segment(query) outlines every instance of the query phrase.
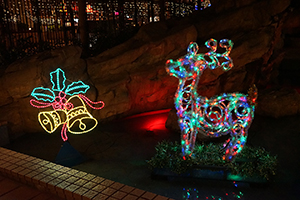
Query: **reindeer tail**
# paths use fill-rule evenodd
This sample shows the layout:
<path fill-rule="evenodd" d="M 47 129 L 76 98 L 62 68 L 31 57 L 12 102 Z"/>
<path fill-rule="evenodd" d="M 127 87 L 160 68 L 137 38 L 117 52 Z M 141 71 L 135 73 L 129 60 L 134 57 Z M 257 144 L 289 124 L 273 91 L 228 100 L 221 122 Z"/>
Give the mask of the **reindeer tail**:
<path fill-rule="evenodd" d="M 256 105 L 257 95 L 258 95 L 257 92 L 257 88 L 255 84 L 254 84 L 249 88 L 248 93 L 248 95 L 247 100 L 250 105 L 254 105 L 254 106 Z"/>

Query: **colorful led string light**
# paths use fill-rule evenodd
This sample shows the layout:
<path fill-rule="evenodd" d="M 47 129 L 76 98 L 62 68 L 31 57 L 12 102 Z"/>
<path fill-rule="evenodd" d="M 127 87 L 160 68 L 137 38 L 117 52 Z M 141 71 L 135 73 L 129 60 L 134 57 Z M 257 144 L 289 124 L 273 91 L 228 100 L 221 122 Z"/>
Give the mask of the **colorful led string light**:
<path fill-rule="evenodd" d="M 202 6 L 201 10 L 203 9 L 207 9 L 206 8 L 211 6 L 210 0 L 201 0 L 201 8 Z"/>
<path fill-rule="evenodd" d="M 48 88 L 38 87 L 33 90 L 31 94 L 35 99 L 31 99 L 30 102 L 31 105 L 37 108 L 46 108 L 52 106 L 53 110 L 51 111 L 43 111 L 38 114 L 38 118 L 39 122 L 44 129 L 49 133 L 53 133 L 60 125 L 63 125 L 61 132 L 61 136 L 64 141 L 68 140 L 67 133 L 67 129 L 70 133 L 77 134 L 82 134 L 90 131 L 96 127 L 98 123 L 96 119 L 89 113 L 86 107 L 85 103 L 93 109 L 97 109 L 98 110 L 104 108 L 104 102 L 102 101 L 94 102 L 85 96 L 79 93 L 85 93 L 90 87 L 82 82 L 83 81 L 74 82 L 67 86 L 66 88 L 65 83 L 66 79 L 64 71 L 59 68 L 54 71 L 50 73 L 50 78 L 52 85 L 52 90 Z M 67 95 L 71 96 L 68 100 L 66 97 Z M 59 92 L 57 96 L 55 96 L 55 92 Z M 81 104 L 75 107 L 74 104 Z M 46 102 L 49 101 L 50 103 Z M 65 89 L 67 90 L 63 91 Z"/>
<path fill-rule="evenodd" d="M 195 188 L 191 189 L 193 188 L 183 188 L 183 192 L 182 199 L 185 200 L 198 200 L 199 198 L 199 191 Z"/>
<path fill-rule="evenodd" d="M 237 93 L 224 94 L 210 98 L 205 97 L 198 95 L 197 90 L 199 79 L 205 69 L 215 69 L 220 67 L 225 71 L 230 70 L 233 66 L 233 62 L 229 55 L 233 45 L 233 41 L 225 39 L 220 40 L 219 46 L 227 51 L 223 53 L 217 53 L 217 40 L 211 39 L 204 44 L 211 50 L 204 54 L 197 54 L 199 46 L 195 43 L 191 43 L 187 49 L 187 54 L 175 61 L 171 59 L 166 62 L 166 70 L 170 75 L 179 78 L 179 84 L 175 96 L 175 107 L 177 111 L 179 125 L 181 129 L 182 145 L 182 153 L 183 157 L 192 155 L 198 130 L 204 131 L 209 137 L 218 137 L 224 135 L 230 134 L 231 137 L 224 143 L 225 151 L 224 160 L 232 161 L 241 150 L 245 144 L 248 130 L 254 117 L 255 103 L 257 96 L 257 91 L 255 85 L 250 89 L 248 95 Z"/>
<path fill-rule="evenodd" d="M 210 0 L 201 0 L 200 6 L 200 10 L 206 9 L 207 8 L 211 6 Z M 198 2 L 196 2 L 195 6 L 195 10 L 198 10 Z"/>
<path fill-rule="evenodd" d="M 203 190 L 202 192 L 197 191 L 199 190 L 195 188 L 183 188 L 182 197 L 183 200 L 222 200 L 228 200 L 239 199 L 243 198 L 244 195 L 242 191 L 234 189 L 232 192 L 232 190 L 227 192 L 223 193 L 224 191 L 219 192 L 218 191 L 219 195 L 215 194 L 208 195 L 208 196 L 203 194 Z M 234 181 L 233 183 L 236 189 L 238 187 L 237 183 Z M 201 195 L 198 193 L 202 193 Z M 220 195 L 221 192 L 221 197 Z"/>

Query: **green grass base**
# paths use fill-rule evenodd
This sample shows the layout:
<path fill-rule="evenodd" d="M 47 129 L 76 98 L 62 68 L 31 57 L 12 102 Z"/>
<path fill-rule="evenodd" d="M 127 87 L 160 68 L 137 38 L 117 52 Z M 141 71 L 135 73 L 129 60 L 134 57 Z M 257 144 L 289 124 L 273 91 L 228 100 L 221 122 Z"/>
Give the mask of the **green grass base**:
<path fill-rule="evenodd" d="M 242 178 L 253 179 L 269 180 L 275 173 L 277 162 L 277 157 L 272 155 L 262 148 L 255 148 L 246 146 L 233 162 L 224 161 L 222 157 L 224 154 L 223 146 L 220 144 L 211 144 L 213 143 L 205 144 L 195 145 L 193 156 L 189 157 L 184 160 L 181 155 L 181 147 L 179 143 L 175 142 L 175 143 L 164 141 L 156 145 L 156 154 L 147 162 L 151 168 L 156 170 L 163 169 L 178 175 L 183 175 L 184 173 L 188 173 L 192 170 L 199 169 L 201 170 L 206 169 L 213 171 L 223 170 L 230 174 L 225 176 L 230 179 Z"/>

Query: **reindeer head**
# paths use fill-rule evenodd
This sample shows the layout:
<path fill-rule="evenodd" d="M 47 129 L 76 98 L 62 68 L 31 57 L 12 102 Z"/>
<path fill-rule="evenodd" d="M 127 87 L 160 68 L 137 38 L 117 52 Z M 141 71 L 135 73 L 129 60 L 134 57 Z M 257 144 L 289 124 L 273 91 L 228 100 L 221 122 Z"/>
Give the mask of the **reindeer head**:
<path fill-rule="evenodd" d="M 203 71 L 207 68 L 213 69 L 221 67 L 223 70 L 227 71 L 233 67 L 233 62 L 229 55 L 231 51 L 233 44 L 231 40 L 226 39 L 220 40 L 219 46 L 226 49 L 224 53 L 217 53 L 217 41 L 213 39 L 209 39 L 211 40 L 206 41 L 205 45 L 211 50 L 204 54 L 197 54 L 199 48 L 198 47 L 197 43 L 193 42 L 190 43 L 187 49 L 187 54 L 175 61 L 171 59 L 166 62 L 166 70 L 169 75 L 176 77 L 180 79 L 195 79 L 197 76 L 202 75 Z"/>
<path fill-rule="evenodd" d="M 187 54 L 184 56 L 175 61 L 171 59 L 166 62 L 166 70 L 169 75 L 176 77 L 179 79 L 194 79 L 203 71 L 205 66 L 204 64 L 204 60 L 201 58 L 200 54 L 197 54 L 198 50 L 198 46 L 197 43 L 191 42 L 188 47 L 187 50 Z"/>

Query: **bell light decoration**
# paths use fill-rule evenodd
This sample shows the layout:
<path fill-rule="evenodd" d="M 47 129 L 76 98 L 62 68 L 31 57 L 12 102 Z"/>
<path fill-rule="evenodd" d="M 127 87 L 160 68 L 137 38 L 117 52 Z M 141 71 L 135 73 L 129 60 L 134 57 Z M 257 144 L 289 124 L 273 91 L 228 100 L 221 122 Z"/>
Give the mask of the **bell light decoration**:
<path fill-rule="evenodd" d="M 73 134 L 82 134 L 90 131 L 96 127 L 98 122 L 88 111 L 86 105 L 87 105 L 93 109 L 101 110 L 104 106 L 104 102 L 102 101 L 94 102 L 92 101 L 84 95 L 83 95 L 90 87 L 81 81 L 74 82 L 70 84 L 66 87 L 65 83 L 66 79 L 65 74 L 63 70 L 59 68 L 50 73 L 50 78 L 52 85 L 52 89 L 42 87 L 38 87 L 33 90 L 31 94 L 35 99 L 31 99 L 30 103 L 32 106 L 40 109 L 50 107 L 52 106 L 53 110 L 49 111 L 41 111 L 38 115 L 38 120 L 43 129 L 49 133 L 53 133 L 58 127 L 62 125 L 61 135 L 63 142 L 68 140 L 67 134 L 67 130 Z"/>

